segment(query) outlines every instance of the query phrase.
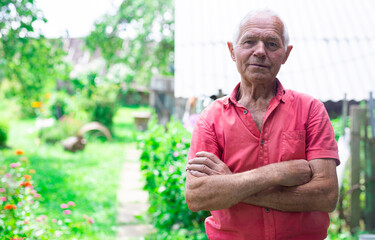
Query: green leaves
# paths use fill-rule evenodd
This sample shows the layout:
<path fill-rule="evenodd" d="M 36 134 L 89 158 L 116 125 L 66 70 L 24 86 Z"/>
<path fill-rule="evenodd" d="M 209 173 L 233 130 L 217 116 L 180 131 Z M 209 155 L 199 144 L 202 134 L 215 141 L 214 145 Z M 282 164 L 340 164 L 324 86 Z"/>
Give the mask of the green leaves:
<path fill-rule="evenodd" d="M 133 81 L 143 84 L 148 84 L 152 75 L 158 74 L 169 75 L 173 75 L 173 70 L 171 66 L 174 64 L 173 56 L 174 46 L 174 8 L 172 0 L 149 1 L 133 0 L 124 0 L 115 15 L 106 15 L 103 20 L 95 24 L 95 29 L 86 39 L 86 44 L 92 53 L 99 50 L 106 61 L 107 68 L 119 63 L 124 63 L 135 72 Z"/>
<path fill-rule="evenodd" d="M 146 183 L 144 188 L 149 192 L 149 201 L 150 205 L 149 212 L 153 223 L 158 230 L 157 239 L 205 239 L 204 228 L 204 220 L 210 213 L 201 211 L 196 213 L 191 212 L 188 208 L 184 197 L 186 173 L 185 168 L 186 167 L 187 155 L 190 145 L 191 133 L 186 130 L 179 121 L 173 120 L 165 127 L 157 124 L 156 118 L 153 118 L 149 125 L 149 129 L 141 139 L 141 144 L 143 144 L 143 151 L 141 157 L 141 167 Z"/>
<path fill-rule="evenodd" d="M 62 80 L 66 80 L 69 73 L 67 64 L 63 62 L 62 58 L 66 55 L 62 48 L 62 44 L 61 39 L 52 40 L 46 39 L 35 30 L 33 24 L 39 21 L 46 21 L 41 12 L 37 9 L 33 0 L 5 0 L 0 2 L 0 80 L 1 88 L 6 98 L 15 97 L 23 108 L 25 115 L 32 114 L 30 103 L 38 100 L 45 93 L 54 88 L 57 79 Z"/>

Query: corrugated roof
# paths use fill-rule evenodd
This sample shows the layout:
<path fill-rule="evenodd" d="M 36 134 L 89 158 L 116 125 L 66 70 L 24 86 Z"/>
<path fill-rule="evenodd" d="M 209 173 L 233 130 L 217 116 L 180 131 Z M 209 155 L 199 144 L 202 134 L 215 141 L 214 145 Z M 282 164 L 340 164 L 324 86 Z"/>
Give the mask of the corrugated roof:
<path fill-rule="evenodd" d="M 241 18 L 250 10 L 265 7 L 272 9 L 282 17 L 288 28 L 292 44 L 294 47 L 286 64 L 281 67 L 278 77 L 285 87 L 307 93 L 323 101 L 330 100 L 341 100 L 346 92 L 348 99 L 362 100 L 367 99 L 370 91 L 375 92 L 375 16 L 373 12 L 375 8 L 375 0 L 303 0 L 268 0 L 264 1 L 254 0 L 176 0 L 175 61 L 175 96 L 180 97 L 186 97 L 216 94 L 220 88 L 225 93 L 230 93 L 240 78 L 235 65 L 230 56 L 225 42 L 232 40 L 233 32 Z"/>

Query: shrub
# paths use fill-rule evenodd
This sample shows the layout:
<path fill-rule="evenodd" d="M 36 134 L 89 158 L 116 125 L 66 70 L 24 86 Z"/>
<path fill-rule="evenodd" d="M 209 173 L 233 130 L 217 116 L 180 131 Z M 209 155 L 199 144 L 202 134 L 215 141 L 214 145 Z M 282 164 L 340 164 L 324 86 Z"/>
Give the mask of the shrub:
<path fill-rule="evenodd" d="M 187 206 L 184 195 L 186 174 L 185 170 L 188 150 L 190 145 L 191 134 L 183 126 L 179 121 L 173 120 L 167 124 L 166 130 L 163 126 L 157 124 L 157 120 L 154 116 L 150 121 L 148 130 L 140 139 L 140 144 L 142 148 L 141 163 L 141 169 L 146 182 L 144 189 L 148 191 L 150 206 L 148 210 L 153 224 L 158 229 L 158 233 L 151 239 L 205 239 L 204 226 L 204 220 L 210 213 L 202 211 L 195 213 L 190 211 Z"/>
<path fill-rule="evenodd" d="M 76 136 L 82 124 L 80 121 L 70 118 L 72 117 L 66 116 L 64 116 L 58 120 L 53 126 L 46 128 L 41 129 L 40 132 L 40 136 L 41 140 L 47 143 L 52 144 L 56 143 L 67 138 L 72 136 Z"/>
<path fill-rule="evenodd" d="M 69 106 L 73 104 L 71 100 L 71 97 L 66 93 L 62 91 L 60 91 L 51 95 L 51 97 L 48 103 L 48 106 L 51 116 L 55 118 L 56 119 L 60 119 L 61 117 L 65 115 L 69 115 L 72 111 Z"/>
<path fill-rule="evenodd" d="M 8 137 L 8 124 L 4 122 L 0 122 L 0 148 L 1 148 L 6 146 L 6 142 Z"/>
<path fill-rule="evenodd" d="M 0 190 L 0 235 L 1 239 L 6 239 L 26 237 L 31 240 L 36 239 L 44 240 L 51 239 L 72 239 L 74 235 L 87 225 L 93 223 L 92 219 L 84 215 L 80 221 L 74 221 L 71 215 L 75 206 L 75 202 L 61 203 L 61 215 L 50 217 L 46 215 L 38 215 L 39 200 L 43 197 L 35 190 L 32 178 L 35 171 L 29 168 L 28 160 L 24 155 L 23 150 L 16 150 L 15 155 L 7 158 L 0 158 L 0 179 L 2 183 Z"/>
<path fill-rule="evenodd" d="M 86 111 L 88 115 L 88 121 L 97 121 L 101 123 L 107 127 L 111 132 L 113 123 L 113 118 L 116 112 L 117 108 L 116 103 L 117 97 L 119 90 L 119 86 L 107 84 L 103 84 L 99 86 L 101 87 L 94 88 L 88 99 L 83 96 L 79 99 L 82 110 Z"/>

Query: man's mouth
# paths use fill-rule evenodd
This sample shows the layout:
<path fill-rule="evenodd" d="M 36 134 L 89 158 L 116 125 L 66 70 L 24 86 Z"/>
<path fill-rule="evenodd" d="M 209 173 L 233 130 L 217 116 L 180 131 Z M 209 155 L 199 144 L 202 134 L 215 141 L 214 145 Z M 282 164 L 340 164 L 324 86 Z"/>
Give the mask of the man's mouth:
<path fill-rule="evenodd" d="M 250 66 L 259 67 L 263 68 L 267 68 L 268 66 L 260 64 L 250 64 Z"/>

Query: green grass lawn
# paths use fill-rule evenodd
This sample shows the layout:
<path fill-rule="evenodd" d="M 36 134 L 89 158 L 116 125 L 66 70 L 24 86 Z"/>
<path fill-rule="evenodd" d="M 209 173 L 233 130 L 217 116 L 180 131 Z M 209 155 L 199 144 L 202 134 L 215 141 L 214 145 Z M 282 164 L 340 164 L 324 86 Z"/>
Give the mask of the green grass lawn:
<path fill-rule="evenodd" d="M 81 219 L 84 214 L 94 219 L 95 223 L 89 226 L 84 233 L 76 233 L 76 239 L 115 239 L 116 233 L 116 195 L 119 183 L 119 175 L 122 169 L 122 165 L 127 159 L 125 149 L 135 147 L 133 139 L 135 135 L 132 116 L 132 112 L 148 110 L 148 108 L 123 107 L 119 109 L 114 119 L 113 140 L 109 142 L 103 142 L 90 138 L 84 150 L 80 152 L 72 153 L 64 151 L 62 146 L 58 143 L 54 145 L 42 144 L 37 144 L 37 133 L 35 129 L 35 119 L 15 121 L 10 123 L 10 130 L 8 144 L 13 149 L 3 150 L 3 154 L 11 154 L 16 149 L 23 149 L 31 167 L 37 172 L 33 177 L 34 187 L 42 196 L 39 212 L 45 214 L 51 219 L 62 215 L 60 205 L 69 201 L 75 202 L 77 206 L 73 209 L 72 218 Z"/>

